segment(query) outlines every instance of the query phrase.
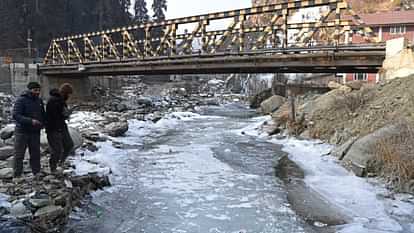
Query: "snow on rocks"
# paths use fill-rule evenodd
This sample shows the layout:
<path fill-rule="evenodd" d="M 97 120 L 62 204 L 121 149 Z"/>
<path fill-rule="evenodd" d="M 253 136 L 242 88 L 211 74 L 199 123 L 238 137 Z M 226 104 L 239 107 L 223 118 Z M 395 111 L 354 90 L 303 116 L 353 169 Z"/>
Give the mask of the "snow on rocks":
<path fill-rule="evenodd" d="M 124 135 L 128 130 L 128 122 L 126 121 L 122 121 L 124 122 L 115 122 L 108 124 L 110 125 L 105 126 L 105 132 L 109 135 L 113 137 L 119 137 Z"/>

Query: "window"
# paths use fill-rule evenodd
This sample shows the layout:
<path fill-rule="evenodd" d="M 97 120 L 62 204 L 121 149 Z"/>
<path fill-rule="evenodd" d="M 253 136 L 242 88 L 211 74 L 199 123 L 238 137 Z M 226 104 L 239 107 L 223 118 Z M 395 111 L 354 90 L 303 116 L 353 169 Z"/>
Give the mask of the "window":
<path fill-rule="evenodd" d="M 358 74 L 354 74 L 354 81 L 367 81 L 368 79 L 368 74 L 366 73 L 356 73 Z"/>
<path fill-rule="evenodd" d="M 390 27 L 390 34 L 405 34 L 406 32 L 406 26 L 394 26 Z"/>

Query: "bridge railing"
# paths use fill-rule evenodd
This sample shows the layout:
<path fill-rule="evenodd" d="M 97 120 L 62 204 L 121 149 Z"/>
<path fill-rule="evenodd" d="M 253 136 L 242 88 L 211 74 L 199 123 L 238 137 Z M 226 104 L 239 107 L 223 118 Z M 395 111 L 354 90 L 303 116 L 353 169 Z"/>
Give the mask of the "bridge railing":
<path fill-rule="evenodd" d="M 344 0 L 310 0 L 304 1 L 292 0 L 284 3 L 195 16 L 129 26 L 96 32 L 82 34 L 53 39 L 44 61 L 44 65 L 82 64 L 127 61 L 142 61 L 148 59 L 176 59 L 190 55 L 213 55 L 225 52 L 230 52 L 242 55 L 248 52 L 261 51 L 273 49 L 305 48 L 319 46 L 336 46 L 350 44 L 353 33 L 361 34 L 367 41 L 373 41 L 375 37 L 374 33 L 352 10 Z M 304 20 L 296 23 L 292 18 L 300 14 L 301 10 L 314 8 L 321 12 L 315 20 Z M 225 29 L 218 30 L 213 25 L 218 23 L 227 23 Z M 254 19 L 265 19 L 258 22 Z"/>

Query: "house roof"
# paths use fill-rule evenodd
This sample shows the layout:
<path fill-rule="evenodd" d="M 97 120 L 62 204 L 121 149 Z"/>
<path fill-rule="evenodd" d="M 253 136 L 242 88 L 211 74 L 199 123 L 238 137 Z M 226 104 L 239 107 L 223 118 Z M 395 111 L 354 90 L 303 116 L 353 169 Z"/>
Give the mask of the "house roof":
<path fill-rule="evenodd" d="M 408 11 L 397 11 L 381 12 L 370 14 L 361 14 L 359 15 L 364 22 L 365 23 L 369 25 L 382 25 L 403 24 L 414 24 L 414 10 L 410 10 Z"/>

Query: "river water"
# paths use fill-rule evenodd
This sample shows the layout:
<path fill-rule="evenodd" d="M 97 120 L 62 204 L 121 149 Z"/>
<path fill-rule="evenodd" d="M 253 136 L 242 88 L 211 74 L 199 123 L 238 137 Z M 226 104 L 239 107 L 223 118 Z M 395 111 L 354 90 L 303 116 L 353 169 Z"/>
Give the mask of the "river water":
<path fill-rule="evenodd" d="M 314 232 L 314 230 L 301 220 L 290 208 L 282 182 L 275 175 L 274 164 L 283 154 L 279 146 L 257 138 L 243 135 L 239 131 L 255 122 L 254 113 L 240 105 L 233 104 L 222 107 L 212 107 L 201 110 L 201 115 L 176 121 L 173 116 L 170 122 L 175 122 L 167 127 L 148 130 L 131 121 L 131 129 L 126 138 L 120 140 L 129 146 L 122 150 L 106 150 L 113 156 L 109 163 L 115 168 L 112 178 L 113 187 L 94 194 L 93 198 L 74 214 L 69 225 L 70 232 L 101 233 L 136 233 L 140 232 L 151 233 L 260 233 L 287 233 Z M 183 115 L 174 117 L 179 119 Z"/>

